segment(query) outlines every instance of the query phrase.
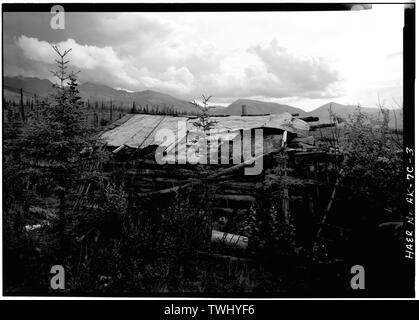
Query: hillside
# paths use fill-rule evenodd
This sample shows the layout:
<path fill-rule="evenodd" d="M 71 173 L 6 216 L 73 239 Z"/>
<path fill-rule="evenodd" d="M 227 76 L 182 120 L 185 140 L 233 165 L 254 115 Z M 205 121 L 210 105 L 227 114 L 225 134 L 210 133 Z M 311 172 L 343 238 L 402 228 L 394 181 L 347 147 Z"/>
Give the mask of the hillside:
<path fill-rule="evenodd" d="M 264 102 L 255 100 L 245 99 L 238 99 L 227 107 L 222 109 L 218 108 L 212 113 L 223 115 L 242 115 L 242 105 L 246 105 L 246 110 L 247 114 L 280 114 L 278 113 L 288 112 L 292 114 L 297 114 L 297 113 L 301 116 L 305 116 L 306 112 L 301 109 L 287 105 L 268 102 Z"/>
<path fill-rule="evenodd" d="M 39 96 L 46 96 L 53 91 L 52 84 L 49 80 L 32 77 L 7 77 L 7 76 L 3 78 L 3 84 L 4 88 L 12 92 L 19 93 L 20 88 L 23 88 L 24 94 L 29 95 L 33 95 L 35 94 Z"/>
<path fill-rule="evenodd" d="M 88 100 L 92 103 L 97 102 L 103 102 L 107 103 L 111 100 L 115 105 L 119 105 L 127 109 L 131 108 L 134 101 L 136 105 L 144 107 L 148 105 L 150 109 L 154 106 L 163 107 L 172 107 L 179 112 L 191 113 L 196 112 L 196 108 L 188 102 L 163 93 L 149 90 L 134 92 L 130 92 L 123 90 L 119 90 L 103 85 L 87 82 L 79 86 L 80 95 L 84 101 Z M 24 98 L 31 97 L 35 94 L 41 97 L 47 97 L 53 91 L 52 84 L 49 80 L 36 78 L 12 77 L 4 77 L 4 94 L 6 100 L 15 100 L 19 95 L 20 88 L 24 89 Z"/>
<path fill-rule="evenodd" d="M 107 101 L 112 100 L 115 104 L 119 104 L 126 108 L 131 108 L 133 101 L 135 101 L 136 105 L 144 107 L 148 105 L 150 108 L 154 106 L 165 107 L 174 107 L 179 112 L 196 112 L 196 109 L 188 102 L 163 93 L 150 90 L 135 92 L 130 92 L 123 90 L 119 90 L 103 85 L 99 85 L 88 82 L 80 85 L 79 88 L 80 93 L 83 100 L 96 101 Z"/>
<path fill-rule="evenodd" d="M 330 110 L 344 119 L 348 119 L 350 115 L 356 111 L 357 106 L 353 105 L 344 105 L 333 102 L 323 105 L 309 112 L 303 110 L 292 106 L 275 103 L 246 99 L 238 99 L 227 107 L 225 108 L 217 108 L 211 112 L 212 114 L 227 115 L 241 115 L 242 111 L 242 105 L 246 105 L 247 114 L 276 114 L 286 112 L 293 114 L 297 114 L 301 117 L 311 116 L 319 118 L 319 121 L 314 123 L 330 123 Z M 390 127 L 401 129 L 403 128 L 403 121 L 402 110 L 390 110 Z M 376 117 L 380 115 L 380 109 L 376 108 L 361 108 L 363 112 L 373 117 Z"/>
<path fill-rule="evenodd" d="M 103 102 L 108 103 L 111 99 L 113 103 L 126 109 L 131 109 L 133 102 L 138 106 L 153 108 L 155 105 L 159 108 L 168 107 L 172 107 L 180 113 L 197 113 L 196 108 L 187 101 L 179 99 L 167 94 L 150 90 L 131 92 L 115 89 L 108 86 L 87 82 L 79 86 L 80 95 L 84 101 L 88 100 L 92 103 L 97 102 Z M 333 102 L 328 103 L 308 112 L 296 107 L 283 104 L 247 99 L 238 99 L 226 107 L 213 107 L 210 111 L 211 114 L 218 115 L 242 115 L 242 105 L 246 105 L 246 111 L 248 115 L 261 114 L 276 114 L 287 112 L 294 114 L 299 114 L 300 117 L 309 116 L 319 117 L 318 123 L 330 123 L 329 116 L 330 107 L 333 112 L 345 119 L 355 112 L 357 107 L 353 105 L 344 105 Z M 4 77 L 4 96 L 6 100 L 16 100 L 20 99 L 19 91 L 22 87 L 24 91 L 24 100 L 31 97 L 35 94 L 42 97 L 46 97 L 53 91 L 52 84 L 49 80 L 36 78 L 14 77 Z M 403 121 L 402 110 L 392 110 L 390 113 L 390 127 L 401 129 L 403 128 Z M 364 112 L 374 117 L 379 115 L 380 110 L 377 108 L 361 108 Z"/>
<path fill-rule="evenodd" d="M 310 116 L 320 117 L 318 123 L 330 123 L 330 109 L 336 114 L 345 119 L 349 119 L 347 118 L 357 110 L 357 106 L 353 105 L 344 105 L 333 102 L 321 106 L 312 111 L 306 114 Z M 403 119 L 402 110 L 390 110 L 390 120 L 389 127 L 401 129 L 403 128 Z M 381 112 L 379 108 L 370 108 L 362 107 L 361 110 L 365 113 L 373 117 L 379 117 Z"/>

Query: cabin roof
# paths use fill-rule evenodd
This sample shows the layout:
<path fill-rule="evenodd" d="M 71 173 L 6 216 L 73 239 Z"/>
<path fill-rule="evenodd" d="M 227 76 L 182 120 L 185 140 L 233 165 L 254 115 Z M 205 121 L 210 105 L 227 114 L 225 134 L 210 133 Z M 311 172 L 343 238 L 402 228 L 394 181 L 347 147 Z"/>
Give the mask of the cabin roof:
<path fill-rule="evenodd" d="M 154 135 L 161 129 L 168 129 L 176 133 L 178 132 L 178 122 L 184 122 L 188 131 L 192 132 L 200 130 L 192 124 L 197 121 L 197 117 L 162 115 L 137 114 L 127 117 L 126 121 L 107 131 L 102 134 L 100 138 L 104 139 L 108 146 L 119 147 L 123 145 L 133 148 L 138 148 L 142 149 L 150 145 L 159 144 Z M 219 134 L 224 135 L 235 134 L 242 130 L 249 130 L 259 128 L 270 128 L 293 133 L 301 136 L 305 136 L 310 128 L 309 124 L 302 120 L 294 118 L 290 113 L 284 113 L 280 114 L 255 116 L 241 116 L 209 117 L 216 122 L 213 127 Z"/>

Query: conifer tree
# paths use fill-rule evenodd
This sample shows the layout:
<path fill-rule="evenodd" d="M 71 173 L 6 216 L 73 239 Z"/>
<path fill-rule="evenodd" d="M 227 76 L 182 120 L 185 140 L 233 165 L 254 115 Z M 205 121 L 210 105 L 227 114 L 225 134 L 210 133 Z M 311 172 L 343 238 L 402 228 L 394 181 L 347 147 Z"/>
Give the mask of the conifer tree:
<path fill-rule="evenodd" d="M 206 97 L 204 96 L 206 95 L 202 95 L 203 98 L 201 106 L 199 103 L 194 100 L 190 103 L 196 107 L 200 112 L 198 116 L 198 120 L 193 123 L 193 125 L 201 129 L 205 134 L 218 122 L 216 121 L 211 119 L 209 113 L 210 106 L 209 105 L 209 101 L 211 97 L 212 96 Z"/>
<path fill-rule="evenodd" d="M 91 148 L 93 141 L 89 132 L 85 127 L 82 105 L 77 87 L 77 73 L 67 71 L 68 60 L 64 60 L 71 49 L 62 52 L 54 45 L 53 48 L 59 57 L 56 61 L 57 69 L 53 73 L 59 82 L 53 85 L 55 92 L 43 105 L 40 109 L 40 116 L 32 121 L 23 129 L 20 141 L 21 157 L 21 175 L 27 182 L 27 186 L 34 185 L 41 186 L 45 192 L 57 198 L 59 204 L 58 213 L 58 229 L 61 248 L 64 244 L 67 203 L 71 196 L 75 186 L 79 183 L 85 167 L 85 160 L 84 150 Z"/>

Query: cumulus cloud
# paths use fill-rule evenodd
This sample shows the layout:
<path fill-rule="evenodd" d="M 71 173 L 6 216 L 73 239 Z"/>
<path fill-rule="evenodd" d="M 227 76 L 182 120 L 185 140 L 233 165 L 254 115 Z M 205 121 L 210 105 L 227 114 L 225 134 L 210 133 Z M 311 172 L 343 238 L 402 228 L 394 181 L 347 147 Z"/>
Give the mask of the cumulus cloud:
<path fill-rule="evenodd" d="M 172 66 L 164 72 L 160 74 L 153 76 L 145 76 L 141 78 L 146 87 L 161 91 L 168 92 L 175 92 L 180 93 L 183 95 L 188 95 L 191 91 L 194 81 L 194 77 L 186 67 L 183 67 L 178 69 Z"/>
<path fill-rule="evenodd" d="M 324 59 L 320 57 L 301 57 L 294 54 L 284 47 L 279 45 L 275 38 L 268 46 L 264 46 L 260 45 L 249 48 L 249 52 L 253 53 L 258 56 L 265 66 L 267 73 L 274 76 L 276 80 L 275 84 L 280 86 L 282 92 L 280 94 L 284 96 L 293 96 L 297 95 L 307 97 L 319 97 L 327 95 L 329 86 L 340 80 L 338 72 L 331 69 Z M 252 75 L 256 72 L 247 70 Z"/>
<path fill-rule="evenodd" d="M 184 97 L 200 96 L 202 92 L 210 93 L 221 98 L 238 96 L 243 97 L 260 96 L 281 98 L 298 95 L 308 97 L 324 97 L 329 95 L 328 86 L 338 80 L 337 73 L 329 69 L 326 63 L 320 59 L 305 60 L 290 53 L 274 41 L 268 47 L 260 45 L 249 48 L 247 52 L 230 55 L 223 55 L 207 42 L 193 44 L 189 46 L 175 41 L 166 47 L 161 47 L 158 55 L 153 55 L 147 50 L 134 57 L 120 53 L 110 46 L 81 45 L 73 39 L 68 39 L 57 44 L 59 48 L 65 49 L 72 48 L 69 58 L 71 67 L 75 70 L 81 70 L 80 77 L 81 82 L 89 81 L 130 90 L 155 89 Z M 53 69 L 52 63 L 56 57 L 49 42 L 23 35 L 15 39 L 16 53 L 20 58 L 14 61 L 8 68 L 9 72 L 16 73 L 25 70 L 25 75 L 33 75 L 38 72 L 41 77 L 51 77 L 49 70 Z M 9 45 L 6 51 L 12 53 L 14 47 Z"/>
<path fill-rule="evenodd" d="M 230 102 L 236 98 L 287 99 L 304 99 L 304 101 L 347 97 L 356 93 L 367 86 L 375 93 L 392 85 L 402 87 L 402 47 L 403 5 L 377 5 L 371 10 L 347 13 L 312 12 L 285 13 L 281 12 L 261 13 L 197 13 L 193 12 L 181 13 L 162 12 L 158 13 L 66 12 L 66 26 L 64 30 L 54 30 L 50 28 L 51 15 L 47 12 L 8 12 L 3 15 L 3 66 L 5 75 L 37 76 L 50 79 L 55 57 L 50 45 L 57 42 L 62 49 L 72 48 L 69 58 L 74 69 L 81 71 L 79 80 L 105 84 L 112 87 L 136 91 L 148 89 L 162 91 L 184 99 L 198 98 L 203 93 L 213 96 L 215 101 Z M 369 105 L 375 105 L 375 101 L 368 96 Z"/>
<path fill-rule="evenodd" d="M 330 68 L 326 61 L 320 57 L 312 57 L 308 58 L 299 56 L 280 46 L 274 39 L 269 45 L 258 45 L 249 47 L 246 51 L 223 56 L 215 72 L 194 74 L 195 78 L 199 80 L 193 91 L 194 94 L 199 94 L 199 90 L 205 90 L 213 95 L 221 98 L 244 97 L 253 97 L 278 98 L 291 97 L 330 98 L 340 95 L 339 84 L 340 78 L 338 72 Z"/>
<path fill-rule="evenodd" d="M 68 56 L 70 62 L 69 66 L 76 70 L 80 70 L 84 72 L 80 75 L 82 81 L 96 81 L 99 79 L 108 79 L 110 85 L 114 86 L 120 83 L 131 86 L 138 85 L 138 80 L 132 77 L 126 72 L 124 62 L 114 51 L 112 47 L 99 47 L 79 44 L 71 38 L 56 45 L 63 50 L 72 49 Z M 50 71 L 53 67 L 50 65 L 56 57 L 50 43 L 46 41 L 41 41 L 35 38 L 30 38 L 23 35 L 16 40 L 16 45 L 22 52 L 25 58 L 34 62 L 49 65 Z"/>
<path fill-rule="evenodd" d="M 121 87 L 133 90 L 148 88 L 160 89 L 178 93 L 189 93 L 194 77 L 186 67 L 177 68 L 172 66 L 167 67 L 163 72 L 154 74 L 147 68 L 140 68 L 130 65 L 129 60 L 118 55 L 112 47 L 101 47 L 86 45 L 80 45 L 73 38 L 57 44 L 62 50 L 70 48 L 72 49 L 68 56 L 70 61 L 69 66 L 74 70 L 81 70 L 79 77 L 82 82 L 87 81 L 106 84 L 115 87 Z M 49 70 L 53 69 L 52 63 L 56 57 L 49 42 L 22 36 L 16 40 L 16 46 L 20 51 L 25 59 L 21 59 L 19 62 L 25 64 L 18 69 L 23 70 L 26 64 L 27 69 L 39 69 L 39 65 L 44 65 L 41 76 L 50 78 Z"/>
<path fill-rule="evenodd" d="M 274 40 L 267 45 L 258 44 L 245 47 L 225 48 L 216 44 L 216 40 L 193 37 L 193 30 L 169 19 L 151 14 L 106 13 L 100 14 L 72 14 L 66 20 L 72 27 L 72 32 L 66 31 L 65 36 L 74 35 L 56 43 L 61 49 L 73 48 L 68 57 L 73 70 L 80 70 L 79 78 L 81 82 L 90 82 L 101 83 L 116 88 L 124 88 L 131 91 L 149 89 L 161 91 L 187 99 L 198 97 L 203 93 L 222 99 L 258 96 L 272 98 L 279 98 L 295 96 L 310 97 L 325 97 L 337 95 L 333 84 L 339 80 L 337 72 L 332 70 L 323 58 L 304 58 L 294 54 Z M 50 70 L 54 69 L 53 62 L 56 57 L 51 47 L 52 41 L 29 36 L 22 34 L 5 45 L 5 72 L 12 75 L 18 74 L 51 78 Z M 86 19 L 92 23 L 89 31 L 81 30 L 76 24 L 86 27 Z"/>

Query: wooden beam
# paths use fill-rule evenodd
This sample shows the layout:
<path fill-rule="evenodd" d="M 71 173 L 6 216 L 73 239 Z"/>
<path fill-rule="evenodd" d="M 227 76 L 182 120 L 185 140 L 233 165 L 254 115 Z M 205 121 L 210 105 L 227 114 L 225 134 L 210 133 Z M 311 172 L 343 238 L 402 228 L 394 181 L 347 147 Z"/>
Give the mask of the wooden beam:
<path fill-rule="evenodd" d="M 335 123 L 325 123 L 323 124 L 311 125 L 309 131 L 313 131 L 319 128 L 334 127 L 335 127 Z"/>
<path fill-rule="evenodd" d="M 226 245 L 235 247 L 241 249 L 246 249 L 248 246 L 248 237 L 243 236 L 219 231 L 215 230 L 212 230 L 211 237 L 211 242 L 216 243 L 221 243 Z"/>
<path fill-rule="evenodd" d="M 196 252 L 201 255 L 206 256 L 212 258 L 229 259 L 227 260 L 234 261 L 253 262 L 254 260 L 252 259 L 239 257 L 226 255 L 211 253 L 200 251 L 197 250 Z"/>
<path fill-rule="evenodd" d="M 122 145 L 119 146 L 119 147 L 112 151 L 112 153 L 116 154 L 117 153 L 122 150 L 122 149 L 126 146 L 122 144 Z"/>
<path fill-rule="evenodd" d="M 288 184 L 289 185 L 305 185 L 318 186 L 325 186 L 329 185 L 327 183 L 323 183 L 317 180 L 311 179 L 299 178 L 291 176 L 288 176 L 284 178 L 284 183 Z"/>
<path fill-rule="evenodd" d="M 319 121 L 319 117 L 316 117 L 311 116 L 307 117 L 302 117 L 298 118 L 298 119 L 302 120 L 306 122 L 314 122 Z"/>
<path fill-rule="evenodd" d="M 249 195 L 242 195 L 236 194 L 238 195 L 230 194 L 214 194 L 209 196 L 208 196 L 210 200 L 213 199 L 218 199 L 232 201 L 249 202 L 253 202 L 257 199 L 253 196 Z"/>

